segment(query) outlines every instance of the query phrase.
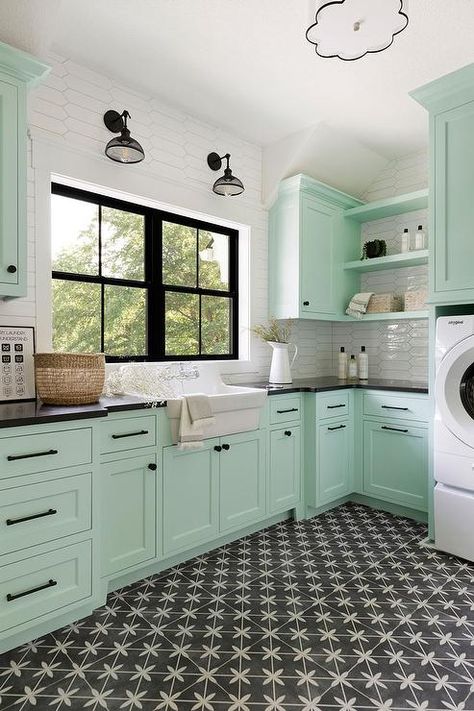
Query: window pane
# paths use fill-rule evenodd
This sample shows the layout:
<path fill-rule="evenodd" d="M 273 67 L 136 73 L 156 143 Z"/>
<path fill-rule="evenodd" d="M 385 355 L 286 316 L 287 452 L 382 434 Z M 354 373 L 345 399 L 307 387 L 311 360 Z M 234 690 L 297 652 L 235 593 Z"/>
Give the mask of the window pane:
<path fill-rule="evenodd" d="M 102 253 L 102 274 L 107 277 L 112 277 L 125 279 L 144 280 L 144 216 L 130 212 L 106 207 L 102 207 L 101 231 Z"/>
<path fill-rule="evenodd" d="M 199 230 L 199 286 L 202 288 L 229 291 L 229 237 L 225 235 Z"/>
<path fill-rule="evenodd" d="M 53 326 L 53 347 L 55 351 L 78 352 L 101 352 L 101 347 L 100 331 L 101 327 L 101 305 L 100 286 L 96 284 L 53 279 L 52 284 Z"/>
<path fill-rule="evenodd" d="M 94 275 L 98 274 L 98 206 L 84 201 L 58 195 L 52 195 L 51 211 L 52 231 L 52 270 L 83 274 Z"/>
<path fill-rule="evenodd" d="M 199 355 L 199 297 L 194 294 L 179 293 L 167 292 L 165 296 L 165 354 L 174 356 L 195 355 Z"/>
<path fill-rule="evenodd" d="M 193 228 L 173 223 L 163 222 L 163 281 L 165 284 L 181 286 L 196 287 L 197 285 L 196 253 L 197 245 L 197 230 Z"/>
<path fill-rule="evenodd" d="M 134 355 L 143 355 L 147 354 L 146 333 L 146 290 L 132 287 L 110 286 L 104 286 L 104 352 L 109 355 L 121 356 Z"/>
<path fill-rule="evenodd" d="M 216 355 L 229 354 L 231 350 L 230 337 L 230 317 L 231 299 L 224 297 L 202 296 L 201 308 L 202 312 L 201 317 L 201 337 L 202 341 L 201 352 L 205 355 Z"/>

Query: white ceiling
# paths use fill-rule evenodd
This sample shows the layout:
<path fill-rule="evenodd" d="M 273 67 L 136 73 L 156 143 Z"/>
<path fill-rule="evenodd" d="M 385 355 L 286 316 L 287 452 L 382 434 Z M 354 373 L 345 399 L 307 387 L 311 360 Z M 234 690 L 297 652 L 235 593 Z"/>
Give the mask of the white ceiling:
<path fill-rule="evenodd" d="M 232 129 L 245 138 L 263 144 L 271 143 L 302 129 L 322 122 L 353 138 L 386 157 L 408 153 L 425 145 L 427 136 L 426 112 L 407 95 L 410 90 L 448 72 L 474 61 L 474 0 L 411 0 L 405 4 L 410 20 L 409 26 L 388 50 L 351 62 L 319 58 L 304 36 L 317 0 L 143 0 L 62 0 L 61 9 L 54 13 L 55 23 L 43 22 L 35 26 L 36 37 L 48 32 L 51 48 L 64 55 L 159 97 L 196 115 Z M 0 36 L 5 39 L 6 13 L 18 13 L 21 3 L 42 8 L 44 18 L 45 0 L 0 0 Z"/>

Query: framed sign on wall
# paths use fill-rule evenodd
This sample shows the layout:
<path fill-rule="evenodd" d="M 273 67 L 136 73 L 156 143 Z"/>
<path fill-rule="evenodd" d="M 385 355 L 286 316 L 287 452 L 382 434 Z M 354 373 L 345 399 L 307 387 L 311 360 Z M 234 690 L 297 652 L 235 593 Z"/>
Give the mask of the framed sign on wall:
<path fill-rule="evenodd" d="M 0 326 L 0 402 L 10 402 L 36 399 L 34 368 L 35 335 L 33 327 Z"/>

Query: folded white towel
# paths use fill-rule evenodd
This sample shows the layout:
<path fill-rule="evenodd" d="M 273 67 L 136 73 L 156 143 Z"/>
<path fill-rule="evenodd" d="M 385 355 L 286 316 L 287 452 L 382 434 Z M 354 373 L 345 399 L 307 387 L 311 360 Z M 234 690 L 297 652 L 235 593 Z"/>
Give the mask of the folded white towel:
<path fill-rule="evenodd" d="M 215 423 L 215 419 L 212 415 L 212 410 L 208 396 L 204 394 L 191 394 L 185 395 L 181 398 L 180 420 L 178 438 L 178 449 L 198 449 L 202 447 L 202 442 L 207 428 Z"/>
<path fill-rule="evenodd" d="M 356 318 L 361 319 L 366 312 L 368 307 L 369 302 L 374 292 L 364 292 L 362 293 L 356 293 L 352 298 L 346 310 L 346 314 Z"/>

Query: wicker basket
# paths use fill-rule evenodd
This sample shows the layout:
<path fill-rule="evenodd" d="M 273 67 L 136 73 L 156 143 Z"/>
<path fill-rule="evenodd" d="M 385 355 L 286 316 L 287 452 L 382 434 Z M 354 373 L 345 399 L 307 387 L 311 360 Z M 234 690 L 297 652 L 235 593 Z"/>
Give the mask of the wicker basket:
<path fill-rule="evenodd" d="M 63 405 L 83 405 L 97 402 L 102 392 L 105 378 L 105 359 L 103 354 L 65 353 L 38 353 L 34 355 L 35 365 L 35 374 L 38 397 L 46 404 Z"/>
<path fill-rule="evenodd" d="M 391 293 L 386 293 L 382 294 L 374 294 L 370 299 L 367 310 L 367 313 L 374 313 L 397 312 L 402 311 L 402 306 L 403 302 L 401 297 Z"/>
<path fill-rule="evenodd" d="M 404 310 L 407 312 L 412 311 L 425 310 L 427 307 L 426 301 L 427 301 L 427 289 L 419 289 L 405 292 L 404 299 Z"/>

